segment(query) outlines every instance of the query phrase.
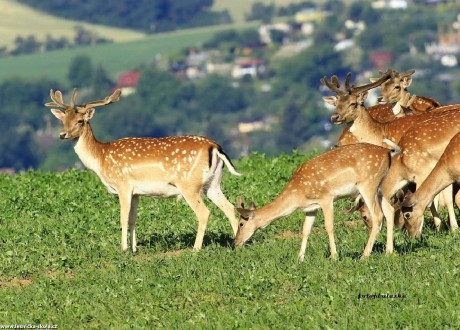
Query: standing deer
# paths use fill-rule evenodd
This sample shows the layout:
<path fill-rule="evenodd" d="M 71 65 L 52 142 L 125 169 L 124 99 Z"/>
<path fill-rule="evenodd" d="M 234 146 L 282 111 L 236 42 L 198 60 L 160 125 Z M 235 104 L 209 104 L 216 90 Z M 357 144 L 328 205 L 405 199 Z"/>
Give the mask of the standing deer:
<path fill-rule="evenodd" d="M 220 185 L 225 164 L 232 174 L 239 175 L 220 145 L 208 138 L 195 136 L 179 136 L 160 138 L 126 138 L 108 142 L 100 142 L 95 138 L 89 121 L 93 117 L 96 107 L 110 104 L 118 101 L 121 93 L 119 89 L 105 99 L 78 105 L 74 104 L 78 90 L 74 89 L 70 105 L 63 102 L 62 92 L 50 90 L 51 101 L 46 106 L 54 108 L 50 111 L 64 124 L 59 138 L 73 141 L 75 151 L 85 166 L 95 172 L 110 192 L 119 196 L 122 233 L 121 240 L 122 250 L 128 250 L 127 237 L 129 223 L 132 252 L 136 251 L 135 227 L 137 208 L 140 194 L 158 198 L 183 197 L 198 218 L 198 228 L 194 246 L 195 251 L 201 249 L 204 235 L 210 213 L 199 194 L 203 193 L 223 211 L 230 221 L 234 234 L 237 230 L 237 223 L 233 206 L 222 193 Z"/>
<path fill-rule="evenodd" d="M 290 215 L 297 210 L 301 210 L 307 214 L 303 227 L 301 248 L 297 256 L 300 260 L 304 259 L 307 241 L 318 209 L 323 209 L 325 226 L 329 239 L 331 257 L 336 257 L 336 248 L 333 230 L 334 215 L 333 210 L 333 202 L 338 199 L 360 193 L 369 209 L 371 216 L 370 234 L 367 244 L 363 253 L 363 257 L 369 256 L 379 231 L 383 216 L 377 197 L 377 191 L 382 180 L 386 174 L 391 162 L 391 151 L 385 148 L 365 143 L 359 143 L 335 148 L 304 163 L 295 171 L 292 177 L 278 197 L 270 203 L 258 209 L 254 207 L 246 210 L 240 201 L 237 210 L 240 214 L 239 226 L 235 241 L 235 246 L 241 246 L 251 237 L 258 228 L 263 228 L 278 218 Z"/>
<path fill-rule="evenodd" d="M 403 203 L 403 213 L 405 220 L 405 226 L 410 236 L 418 237 L 421 235 L 424 219 L 423 215 L 424 211 L 438 193 L 453 183 L 460 181 L 460 133 L 457 133 L 450 141 L 439 160 L 428 176 L 418 188 L 415 193 L 407 196 Z"/>

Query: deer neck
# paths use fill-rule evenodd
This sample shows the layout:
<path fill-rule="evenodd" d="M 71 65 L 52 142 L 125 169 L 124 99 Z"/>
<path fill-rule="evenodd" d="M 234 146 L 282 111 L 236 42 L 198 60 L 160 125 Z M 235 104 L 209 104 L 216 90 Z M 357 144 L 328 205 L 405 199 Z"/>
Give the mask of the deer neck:
<path fill-rule="evenodd" d="M 383 139 L 385 127 L 384 124 L 381 123 L 372 118 L 365 108 L 362 106 L 355 120 L 351 123 L 350 128 L 350 132 L 357 138 L 359 142 L 365 142 L 381 146 L 383 143 Z"/>
<path fill-rule="evenodd" d="M 98 173 L 100 169 L 101 157 L 103 146 L 101 142 L 97 141 L 95 137 L 91 127 L 89 123 L 87 123 L 84 128 L 82 134 L 75 140 L 74 149 L 76 153 L 84 165 L 89 169 L 97 173 Z"/>
<path fill-rule="evenodd" d="M 393 112 L 396 117 L 400 117 L 405 116 L 409 109 L 416 98 L 415 94 L 411 96 L 409 92 L 406 90 L 404 90 L 400 99 L 393 107 Z"/>
<path fill-rule="evenodd" d="M 449 172 L 443 164 L 442 159 L 435 167 L 427 178 L 423 183 L 416 191 L 412 197 L 417 201 L 417 207 L 423 210 L 433 201 L 434 197 L 438 194 L 449 185 L 454 182 Z"/>
<path fill-rule="evenodd" d="M 257 228 L 261 228 L 265 227 L 271 223 L 279 218 L 289 215 L 298 209 L 299 207 L 295 201 L 294 201 L 292 196 L 296 195 L 292 193 L 289 193 L 285 190 L 274 200 L 268 204 L 254 211 L 255 215 L 254 219 Z"/>

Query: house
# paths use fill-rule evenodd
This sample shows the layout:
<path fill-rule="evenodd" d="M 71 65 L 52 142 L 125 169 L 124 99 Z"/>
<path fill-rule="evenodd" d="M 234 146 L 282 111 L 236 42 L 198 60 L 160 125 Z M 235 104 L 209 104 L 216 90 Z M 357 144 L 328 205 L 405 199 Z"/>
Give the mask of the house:
<path fill-rule="evenodd" d="M 265 67 L 262 60 L 258 59 L 244 59 L 234 64 L 231 74 L 234 79 L 238 79 L 243 77 L 247 75 L 252 76 L 253 78 L 257 77 L 259 73 L 264 71 Z"/>
<path fill-rule="evenodd" d="M 375 9 L 407 9 L 408 5 L 408 1 L 406 0 L 380 0 L 372 3 L 372 7 Z"/>
<path fill-rule="evenodd" d="M 376 69 L 383 69 L 387 68 L 390 64 L 392 60 L 393 56 L 392 52 L 388 51 L 375 51 L 370 53 L 369 57 L 371 62 Z"/>
<path fill-rule="evenodd" d="M 120 88 L 122 92 L 121 96 L 127 96 L 135 93 L 140 74 L 138 71 L 128 71 L 123 73 L 118 77 L 117 84 L 116 88 Z"/>

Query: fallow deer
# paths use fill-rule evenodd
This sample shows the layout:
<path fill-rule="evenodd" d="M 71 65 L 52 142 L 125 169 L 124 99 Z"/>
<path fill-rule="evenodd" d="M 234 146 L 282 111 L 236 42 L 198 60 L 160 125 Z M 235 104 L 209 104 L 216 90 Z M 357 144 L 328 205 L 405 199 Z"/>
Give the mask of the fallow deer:
<path fill-rule="evenodd" d="M 441 106 L 440 102 L 434 99 L 428 97 L 412 95 L 409 93 L 408 88 L 412 82 L 412 76 L 415 72 L 415 70 L 411 70 L 400 73 L 392 69 L 385 72 L 380 71 L 381 76 L 390 73 L 391 77 L 380 85 L 381 90 L 381 94 L 378 98 L 379 103 L 394 104 L 393 111 L 395 117 L 402 117 L 409 114 L 418 114 L 430 111 Z M 376 81 L 380 78 L 371 78 L 371 83 Z"/>
<path fill-rule="evenodd" d="M 122 250 L 128 250 L 127 238 L 129 225 L 132 252 L 136 251 L 135 225 L 137 208 L 140 194 L 158 198 L 183 197 L 198 218 L 198 228 L 194 246 L 195 251 L 201 249 L 204 235 L 210 212 L 203 202 L 201 195 L 202 192 L 223 211 L 230 221 L 234 234 L 237 230 L 237 221 L 234 211 L 234 207 L 223 194 L 220 186 L 225 163 L 231 174 L 239 175 L 220 145 L 208 138 L 196 136 L 177 136 L 161 138 L 126 138 L 108 142 L 99 142 L 95 137 L 89 121 L 93 117 L 96 107 L 110 104 L 118 101 L 121 93 L 119 89 L 105 99 L 78 105 L 74 104 L 78 91 L 74 89 L 70 105 L 63 102 L 62 92 L 50 90 L 51 101 L 45 106 L 52 107 L 51 111 L 63 124 L 63 129 L 60 134 L 60 138 L 73 141 L 75 151 L 84 165 L 89 169 L 95 172 L 110 192 L 119 196 L 122 234 L 121 239 Z"/>
<path fill-rule="evenodd" d="M 394 212 L 394 207 L 388 202 L 397 190 L 410 182 L 414 183 L 418 186 L 426 179 L 431 171 L 436 165 L 447 146 L 451 140 L 460 130 L 460 111 L 454 110 L 441 113 L 436 117 L 413 126 L 401 139 L 398 144 L 401 149 L 401 153 L 394 158 L 388 173 L 383 182 L 381 187 L 382 195 L 382 208 L 387 220 L 387 226 L 392 226 L 387 231 L 387 253 L 393 252 L 393 228 L 392 228 Z M 448 186 L 444 190 L 446 202 L 449 202 L 448 209 L 451 230 L 456 230 L 458 227 L 452 203 L 452 186 Z M 436 214 L 433 206 L 431 211 Z M 439 222 L 435 225 L 439 226 Z"/>
<path fill-rule="evenodd" d="M 460 133 L 457 133 L 450 141 L 439 160 L 428 176 L 418 188 L 415 193 L 407 196 L 403 203 L 403 213 L 405 220 L 405 226 L 409 235 L 417 238 L 421 235 L 424 219 L 423 215 L 424 211 L 438 193 L 453 183 L 460 181 Z"/>
<path fill-rule="evenodd" d="M 359 143 L 335 148 L 303 163 L 294 173 L 290 180 L 277 198 L 270 203 L 258 209 L 244 209 L 241 205 L 237 210 L 240 214 L 239 226 L 235 241 L 235 246 L 241 246 L 251 237 L 258 228 L 263 228 L 278 218 L 286 216 L 300 209 L 307 214 L 303 227 L 301 248 L 297 256 L 300 260 L 304 259 L 307 241 L 318 209 L 323 209 L 325 227 L 329 238 L 331 258 L 336 256 L 336 248 L 333 230 L 334 215 L 333 210 L 333 202 L 338 199 L 360 193 L 369 209 L 372 223 L 368 241 L 363 253 L 363 257 L 369 256 L 378 234 L 383 215 L 378 200 L 377 191 L 382 180 L 386 174 L 391 161 L 391 150 L 371 144 Z"/>

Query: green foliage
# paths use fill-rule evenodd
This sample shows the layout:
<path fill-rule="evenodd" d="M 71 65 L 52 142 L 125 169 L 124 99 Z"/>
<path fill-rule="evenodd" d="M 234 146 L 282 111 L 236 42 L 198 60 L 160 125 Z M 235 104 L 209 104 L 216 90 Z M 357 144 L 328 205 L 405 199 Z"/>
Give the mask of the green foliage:
<path fill-rule="evenodd" d="M 205 9 L 210 8 L 213 2 L 212 0 L 190 0 L 186 1 L 164 0 L 139 0 L 105 1 L 97 0 L 87 1 L 83 4 L 78 0 L 72 0 L 63 2 L 62 0 L 51 0 L 46 2 L 34 0 L 21 0 L 20 2 L 42 10 L 54 15 L 75 20 L 112 26 L 143 30 L 147 32 L 156 32 L 169 30 L 173 30 L 179 27 L 206 25 L 220 22 L 228 23 L 229 19 L 228 13 L 218 13 L 204 12 Z"/>
<path fill-rule="evenodd" d="M 135 254 L 120 252 L 119 204 L 117 198 L 107 192 L 95 175 L 87 171 L 74 170 L 60 173 L 28 172 L 12 176 L 0 175 L 0 266 L 2 270 L 0 277 L 0 324 L 56 324 L 60 328 L 95 328 L 99 329 L 162 328 L 194 329 L 199 328 L 283 328 L 352 328 L 451 328 L 460 322 L 460 314 L 457 310 L 457 294 L 460 288 L 459 233 L 435 232 L 427 218 L 423 240 L 407 239 L 402 232 L 396 232 L 395 256 L 385 256 L 385 229 L 380 235 L 371 257 L 364 261 L 357 260 L 366 242 L 368 233 L 357 217 L 340 214 L 350 205 L 345 201 L 336 202 L 334 230 L 339 253 L 338 261 L 328 259 L 328 240 L 321 213 L 315 223 L 307 246 L 305 263 L 296 262 L 303 217 L 301 211 L 280 219 L 255 234 L 251 242 L 242 248 L 232 249 L 231 228 L 225 216 L 207 200 L 211 213 L 203 250 L 197 253 L 191 252 L 197 224 L 194 214 L 183 201 L 141 199 L 136 230 L 140 250 Z M 224 192 L 232 203 L 240 194 L 262 206 L 277 196 L 298 166 L 313 155 L 287 154 L 273 158 L 257 153 L 234 163 L 243 176 L 237 177 L 225 174 L 223 181 Z M 405 298 L 362 298 L 368 294 L 400 294 Z"/>
<path fill-rule="evenodd" d="M 93 80 L 93 75 L 94 71 L 92 62 L 90 57 L 86 55 L 79 55 L 74 57 L 71 62 L 69 67 L 67 76 L 69 80 L 71 86 L 78 88 L 85 87 L 89 86 Z"/>

